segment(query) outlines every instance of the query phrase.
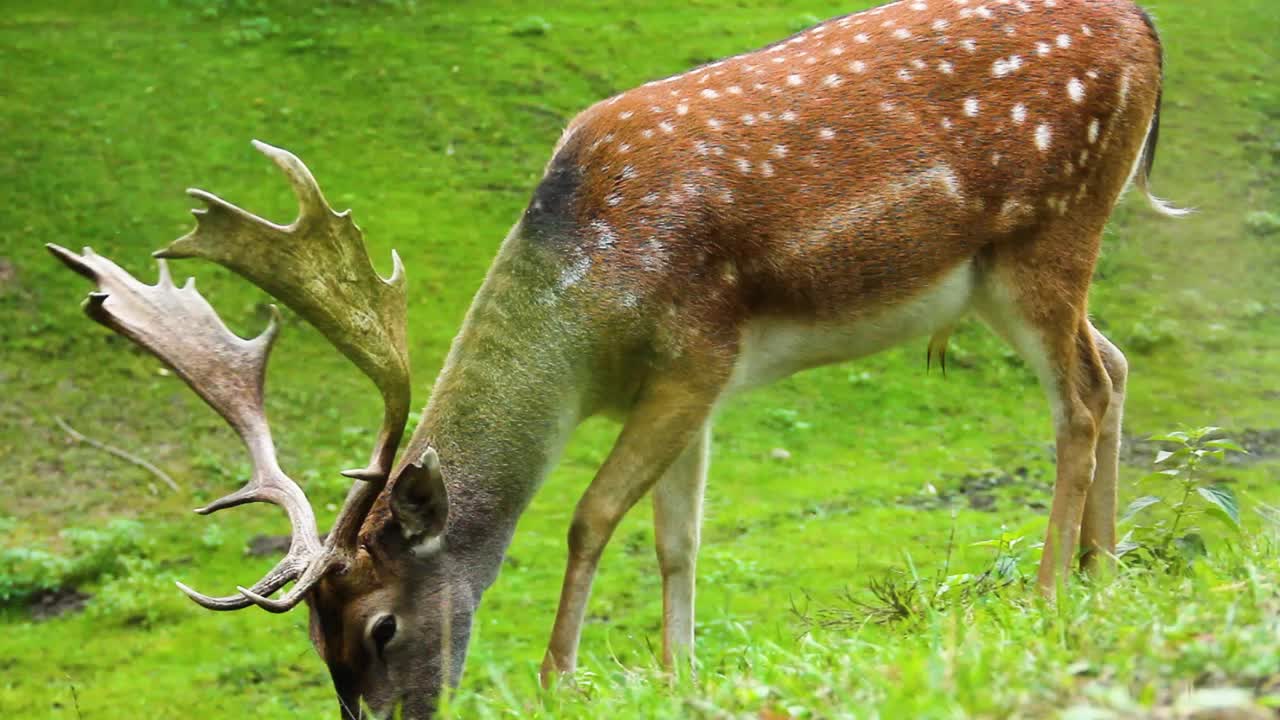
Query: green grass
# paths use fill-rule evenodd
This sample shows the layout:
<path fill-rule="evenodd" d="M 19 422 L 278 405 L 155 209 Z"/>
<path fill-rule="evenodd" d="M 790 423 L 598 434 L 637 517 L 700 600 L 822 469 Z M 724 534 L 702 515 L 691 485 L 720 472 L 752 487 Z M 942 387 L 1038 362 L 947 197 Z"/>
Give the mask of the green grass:
<path fill-rule="evenodd" d="M 243 480 L 247 460 L 222 422 L 154 361 L 84 319 L 77 306 L 88 285 L 56 265 L 41 244 L 90 245 L 145 278 L 154 276 L 147 255 L 191 226 L 181 189 L 195 184 L 275 219 L 290 217 L 293 201 L 276 171 L 247 145 L 253 136 L 291 149 L 308 162 L 335 206 L 352 206 L 384 274 L 395 246 L 410 273 L 410 341 L 419 405 L 497 245 L 522 208 L 563 125 L 574 112 L 619 89 L 781 37 L 809 20 L 863 7 L 867 2 L 571 2 L 515 8 L 508 3 L 151 1 L 41 3 L 11 0 L 0 16 L 0 189 L 0 452 L 6 472 L 0 499 L 2 545 L 74 555 L 61 528 L 105 528 L 112 517 L 142 520 L 146 536 L 125 570 L 90 581 L 87 612 L 35 623 L 19 605 L 0 612 L 0 715 L 44 718 L 307 716 L 333 713 L 327 675 L 306 641 L 305 614 L 211 613 L 196 608 L 167 583 L 172 576 L 214 593 L 257 578 L 273 560 L 244 556 L 247 537 L 288 527 L 274 510 L 255 506 L 200 519 L 186 512 Z M 1261 214 L 1280 208 L 1280 86 L 1274 82 L 1280 12 L 1269 0 L 1165 0 L 1154 7 L 1169 55 L 1156 191 L 1201 211 L 1180 223 L 1158 218 L 1128 199 L 1111 223 L 1092 301 L 1096 321 L 1131 357 L 1127 433 L 1137 438 L 1184 424 L 1214 424 L 1255 441 L 1252 459 L 1211 471 L 1234 488 L 1245 509 L 1246 535 L 1191 579 L 1132 573 L 1107 590 L 1078 587 L 1053 611 L 1023 593 L 929 616 L 908 630 L 866 626 L 803 632 L 791 603 L 833 608 L 888 568 L 910 563 L 929 576 L 951 551 L 952 568 L 983 568 L 990 550 L 970 545 L 1010 529 L 1034 539 L 1042 530 L 1052 471 L 1048 411 L 1031 374 L 979 325 L 965 325 L 954 339 L 950 375 L 925 374 L 922 345 L 792 378 L 734 403 L 717 423 L 700 575 L 698 684 L 671 688 L 653 672 L 661 609 L 647 506 L 629 516 L 606 554 L 585 632 L 580 689 L 541 696 L 534 680 L 556 603 L 570 511 L 617 432 L 607 421 L 586 423 L 522 522 L 507 565 L 479 614 L 459 717 L 889 717 L 1044 716 L 1079 705 L 1133 715 L 1187 701 L 1188 688 L 1234 686 L 1266 699 L 1280 670 L 1276 539 L 1255 509 L 1280 502 L 1280 249 Z M 346 486 L 335 470 L 363 463 L 381 412 L 373 388 L 296 317 L 287 318 L 268 377 L 268 405 L 284 467 L 301 480 L 327 524 Z M 233 328 L 247 335 L 265 325 L 264 296 L 214 266 L 175 262 L 175 273 L 191 273 Z M 160 464 L 184 485 L 176 495 L 139 469 L 67 440 L 53 417 Z M 981 510 L 956 493 L 983 472 L 1011 478 Z M 1124 494 L 1134 496 L 1150 457 L 1127 459 Z"/>

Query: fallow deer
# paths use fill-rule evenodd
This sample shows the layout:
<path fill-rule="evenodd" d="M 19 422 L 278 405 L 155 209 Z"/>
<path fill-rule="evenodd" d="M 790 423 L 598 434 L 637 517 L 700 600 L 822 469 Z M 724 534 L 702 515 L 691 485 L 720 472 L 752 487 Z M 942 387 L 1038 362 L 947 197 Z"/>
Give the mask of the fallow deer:
<path fill-rule="evenodd" d="M 289 554 L 256 585 L 217 599 L 182 587 L 198 604 L 220 611 L 255 605 L 280 613 L 306 599 L 311 611 L 311 639 L 329 667 L 345 718 L 356 717 L 362 700 L 380 715 L 399 705 L 410 719 L 431 716 L 443 686 L 460 678 L 474 611 L 496 576 L 518 519 L 579 421 L 602 412 L 624 420 L 617 443 L 578 503 L 568 535 L 568 565 L 543 670 L 544 682 L 574 670 L 584 611 L 601 552 L 627 509 L 652 490 L 658 563 L 663 581 L 663 661 L 692 661 L 695 564 L 712 416 L 730 396 L 810 367 L 852 359 L 921 337 L 940 354 L 954 325 L 971 309 L 1014 347 L 1037 374 L 1049 398 L 1056 432 L 1057 474 L 1038 583 L 1051 593 L 1082 549 L 1089 565 L 1105 566 L 1114 552 L 1117 458 L 1127 365 L 1123 354 L 1089 322 L 1087 293 L 1105 222 L 1126 186 L 1135 180 L 1160 213 L 1180 214 L 1146 192 L 1156 146 L 1162 78 L 1161 46 L 1150 19 L 1129 0 L 906 0 L 822 23 L 781 42 L 623 92 L 584 111 L 566 129 L 525 212 L 508 235 L 452 346 L 419 425 L 397 463 L 393 461 L 407 415 L 409 383 L 402 270 L 385 282 L 374 274 L 351 217 L 331 211 L 309 171 L 289 152 L 258 144 L 287 174 L 300 200 L 301 214 L 290 226 L 275 225 L 199 190 L 198 228 L 156 255 L 213 259 L 248 278 L 312 323 L 376 382 L 385 400 L 385 422 L 368 468 L 347 473 L 356 480 L 328 538 L 321 541 L 305 494 L 277 466 L 262 406 L 263 372 L 277 325 L 249 342 L 231 335 L 192 286 L 142 285 L 104 257 L 50 247 L 64 262 L 98 282 L 86 310 L 166 361 L 242 435 L 255 464 L 247 487 L 198 511 L 209 512 L 254 500 L 281 504 L 294 526 Z"/>

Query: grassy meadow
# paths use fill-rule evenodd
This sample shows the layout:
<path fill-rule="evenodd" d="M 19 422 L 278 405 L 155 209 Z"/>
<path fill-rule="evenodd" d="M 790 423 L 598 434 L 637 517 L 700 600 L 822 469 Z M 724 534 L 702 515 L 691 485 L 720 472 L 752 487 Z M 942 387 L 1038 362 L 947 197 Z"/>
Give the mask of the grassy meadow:
<path fill-rule="evenodd" d="M 504 571 L 478 614 L 466 679 L 447 712 L 458 718 L 649 718 L 1274 717 L 1280 703 L 1280 262 L 1280 8 L 1274 0 L 1161 0 L 1151 5 L 1165 41 L 1167 76 L 1155 192 L 1199 211 L 1178 222 L 1155 216 L 1136 195 L 1124 200 L 1109 229 L 1091 303 L 1096 322 L 1130 357 L 1122 499 L 1180 494 L 1174 479 L 1146 480 L 1159 445 L 1151 434 L 1212 424 L 1250 451 L 1201 466 L 1200 479 L 1232 489 L 1244 530 L 1197 516 L 1208 555 L 1179 574 L 1133 565 L 1106 588 L 1078 582 L 1052 607 L 1015 578 L 1034 571 L 1052 483 L 1052 432 L 1046 404 L 1030 371 L 982 326 L 970 321 L 953 337 L 948 375 L 925 372 L 925 341 L 860 362 L 804 373 L 733 403 L 716 424 L 698 594 L 700 676 L 671 681 L 657 672 L 661 603 L 648 504 L 642 502 L 613 537 L 591 602 L 577 687 L 543 694 L 535 678 L 556 606 L 570 514 L 618 429 L 604 420 L 586 423 L 522 521 Z M 41 245 L 91 246 L 149 282 L 156 276 L 149 254 L 191 227 L 184 187 L 199 186 L 275 220 L 293 217 L 294 201 L 278 171 L 247 144 L 254 137 L 292 150 L 308 163 L 335 207 L 352 207 L 382 273 L 395 247 L 407 265 L 415 406 L 423 406 L 446 349 L 501 240 L 522 209 L 564 124 L 589 103 L 639 83 L 778 39 L 819 19 L 871 5 L 864 0 L 569 0 L 553 3 L 312 0 L 126 0 L 111 2 L 7 0 L 0 9 L 0 451 L 0 716 L 27 718 L 317 717 L 335 712 L 329 678 L 306 638 L 306 613 L 208 613 L 179 594 L 174 578 L 216 595 L 259 578 L 277 558 L 246 553 L 251 538 L 288 529 L 277 509 L 258 505 L 199 518 L 188 511 L 243 481 L 248 458 L 223 422 L 155 360 L 86 319 L 78 307 L 90 284 L 59 266 Z M 304 486 L 326 527 L 348 486 L 336 471 L 364 463 L 382 412 L 373 387 L 301 320 L 288 314 L 269 370 L 267 402 L 283 467 Z M 217 266 L 178 261 L 236 332 L 257 333 L 266 324 L 266 297 Z M 72 439 L 57 421 L 153 462 L 181 486 L 175 493 L 147 471 Z M 1000 567 L 1008 585 L 935 598 L 938 578 Z M 870 587 L 887 579 L 908 595 L 906 619 L 887 623 Z M 58 602 L 83 609 L 40 619 Z"/>

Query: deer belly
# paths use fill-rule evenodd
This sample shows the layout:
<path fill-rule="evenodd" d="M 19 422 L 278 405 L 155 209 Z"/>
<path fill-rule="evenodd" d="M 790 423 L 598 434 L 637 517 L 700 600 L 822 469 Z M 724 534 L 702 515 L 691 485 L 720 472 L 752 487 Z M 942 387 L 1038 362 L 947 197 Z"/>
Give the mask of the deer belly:
<path fill-rule="evenodd" d="M 848 320 L 812 320 L 796 317 L 759 317 L 747 321 L 741 333 L 739 352 L 726 394 L 733 394 L 763 386 L 805 369 L 863 357 L 917 338 L 928 336 L 955 323 L 969 306 L 976 280 L 973 262 L 965 262 L 910 299 L 869 311 L 859 310 Z"/>

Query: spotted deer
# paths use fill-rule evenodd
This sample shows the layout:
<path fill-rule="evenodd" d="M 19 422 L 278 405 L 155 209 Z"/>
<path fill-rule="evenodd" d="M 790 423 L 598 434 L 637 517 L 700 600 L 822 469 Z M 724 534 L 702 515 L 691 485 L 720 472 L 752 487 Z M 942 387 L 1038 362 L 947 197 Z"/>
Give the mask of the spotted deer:
<path fill-rule="evenodd" d="M 262 405 L 264 368 L 278 324 L 251 341 L 231 335 L 193 286 L 175 287 L 163 267 L 158 285 L 144 286 L 104 257 L 50 247 L 60 259 L 98 283 L 87 313 L 161 357 L 240 433 L 254 462 L 247 486 L 197 512 L 209 512 L 255 500 L 280 504 L 290 517 L 294 538 L 285 559 L 255 585 L 222 598 L 182 589 L 203 607 L 225 611 L 255 605 L 277 613 L 308 603 L 312 641 L 331 672 L 344 719 L 401 708 L 406 718 L 430 717 L 442 689 L 460 678 L 476 606 L 495 579 L 517 522 L 577 424 L 598 413 L 622 419 L 621 435 L 573 512 L 562 592 L 543 666 L 544 682 L 573 671 L 587 600 L 602 551 L 624 514 L 648 492 L 653 496 L 658 564 L 663 583 L 663 662 L 693 660 L 695 563 L 713 414 L 730 397 L 802 370 L 856 358 L 921 337 L 941 356 L 952 328 L 971 310 L 1011 344 L 1037 374 L 1048 396 L 1056 434 L 1057 474 L 1038 583 L 1049 593 L 1073 566 L 1079 546 L 1088 567 L 1104 568 L 1114 552 L 1117 458 L 1126 374 L 1126 358 L 1088 320 L 1087 293 L 1104 225 L 1126 185 L 1135 181 L 1161 214 L 1181 214 L 1146 192 L 1156 146 L 1162 75 L 1161 45 L 1149 17 L 1127 0 L 915 0 L 835 18 L 777 43 L 624 92 L 588 108 L 568 125 L 526 210 L 504 241 L 438 376 L 419 426 L 395 461 L 410 402 L 403 273 L 398 258 L 390 281 L 375 275 L 351 216 L 332 212 L 308 169 L 288 151 L 257 144 L 287 174 L 302 207 L 294 223 L 279 226 L 199 190 L 198 228 L 156 255 L 212 259 L 243 275 L 312 323 L 375 382 L 385 399 L 385 419 L 369 465 L 360 470 L 330 533 L 322 539 L 304 492 L 278 466 Z"/>

